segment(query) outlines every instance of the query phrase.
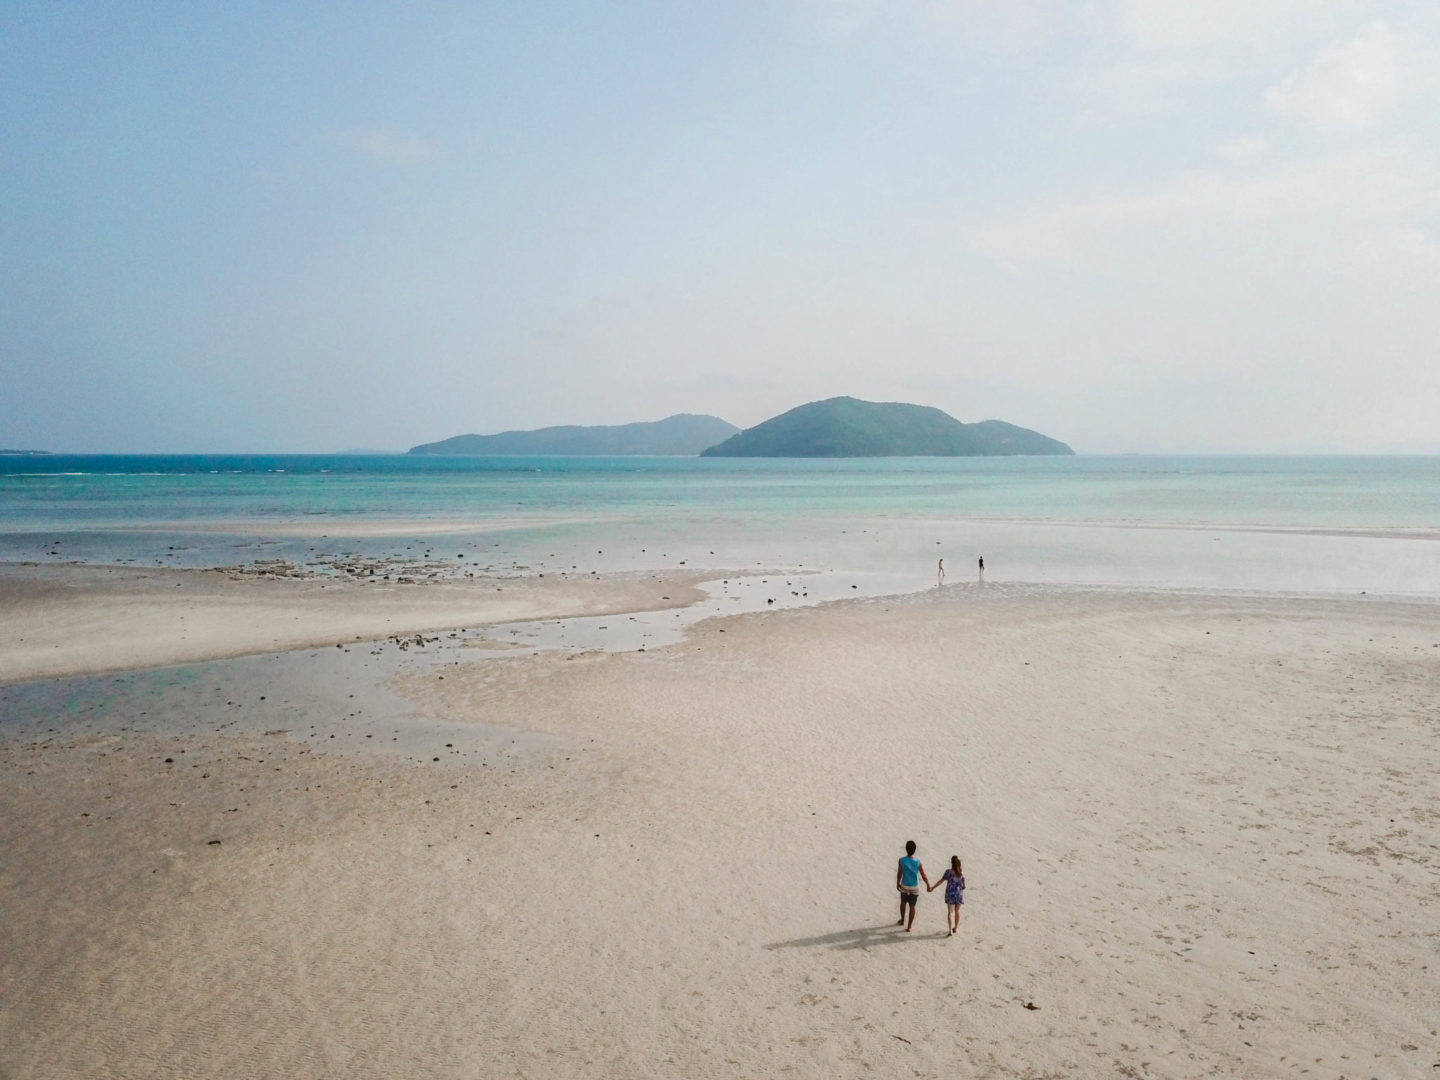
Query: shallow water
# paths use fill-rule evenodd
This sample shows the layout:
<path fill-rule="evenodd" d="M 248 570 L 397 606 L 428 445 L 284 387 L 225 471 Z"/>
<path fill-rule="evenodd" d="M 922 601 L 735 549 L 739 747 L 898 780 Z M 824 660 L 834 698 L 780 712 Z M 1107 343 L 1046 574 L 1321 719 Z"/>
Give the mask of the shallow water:
<path fill-rule="evenodd" d="M 806 569 L 835 573 L 871 595 L 933 585 L 942 556 L 950 583 L 978 579 L 976 561 L 983 553 L 991 580 L 1048 584 L 1440 597 L 1440 457 L 1171 457 L 765 460 L 665 458 L 438 458 L 398 456 L 0 458 L 0 561 L 72 561 L 199 567 L 282 559 L 323 574 L 350 557 L 426 561 L 457 575 L 584 574 L 673 567 Z"/>

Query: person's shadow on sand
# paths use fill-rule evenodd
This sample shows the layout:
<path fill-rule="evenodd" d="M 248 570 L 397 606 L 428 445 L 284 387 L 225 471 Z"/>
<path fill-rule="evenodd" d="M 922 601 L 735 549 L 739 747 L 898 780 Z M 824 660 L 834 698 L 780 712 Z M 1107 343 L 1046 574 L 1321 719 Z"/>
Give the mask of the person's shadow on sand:
<path fill-rule="evenodd" d="M 895 924 L 886 924 L 881 926 L 859 928 L 818 936 L 768 944 L 763 947 L 769 950 L 802 947 L 827 947 L 837 949 L 867 949 L 872 946 L 905 942 L 928 938 L 948 938 L 948 933 L 939 932 L 932 934 L 907 933 Z"/>

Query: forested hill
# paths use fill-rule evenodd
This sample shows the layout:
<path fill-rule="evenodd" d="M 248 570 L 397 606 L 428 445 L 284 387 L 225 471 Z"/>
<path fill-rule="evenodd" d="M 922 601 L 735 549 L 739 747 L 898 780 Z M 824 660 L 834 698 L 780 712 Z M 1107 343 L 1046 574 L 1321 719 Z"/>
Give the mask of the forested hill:
<path fill-rule="evenodd" d="M 1031 430 L 994 419 L 966 425 L 937 408 L 901 403 L 875 403 L 844 396 L 805 404 L 741 432 L 704 451 L 704 456 L 762 457 L 989 456 L 1018 455 L 1073 455 L 1068 445 Z"/>
<path fill-rule="evenodd" d="M 510 431 L 489 435 L 468 434 L 413 447 L 407 453 L 441 455 L 667 455 L 694 456 L 738 431 L 736 426 L 714 416 L 689 414 L 678 414 L 659 421 L 609 426 L 560 426 L 524 431 Z"/>

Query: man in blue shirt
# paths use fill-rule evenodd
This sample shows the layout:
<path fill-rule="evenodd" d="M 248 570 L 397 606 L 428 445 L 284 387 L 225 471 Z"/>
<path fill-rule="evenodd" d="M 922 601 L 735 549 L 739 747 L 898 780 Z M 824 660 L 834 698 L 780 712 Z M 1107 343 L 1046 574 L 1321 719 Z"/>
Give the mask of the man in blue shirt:
<path fill-rule="evenodd" d="M 906 932 L 910 932 L 913 926 L 919 891 L 919 884 L 922 879 L 928 888 L 929 882 L 922 864 L 915 857 L 916 845 L 913 840 L 905 843 L 906 855 L 898 860 L 896 886 L 900 894 L 900 919 L 896 925 L 905 925 Z M 909 924 L 906 926 L 906 908 L 908 904 L 909 910 Z"/>

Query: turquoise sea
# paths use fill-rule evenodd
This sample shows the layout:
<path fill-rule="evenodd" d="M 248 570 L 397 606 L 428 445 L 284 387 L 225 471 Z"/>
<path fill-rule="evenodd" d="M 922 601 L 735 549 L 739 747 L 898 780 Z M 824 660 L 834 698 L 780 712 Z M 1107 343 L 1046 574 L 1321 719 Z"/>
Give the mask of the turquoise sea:
<path fill-rule="evenodd" d="M 950 586 L 978 580 L 975 561 L 984 554 L 990 582 L 1440 598 L 1440 457 L 1111 457 L 815 460 L 664 458 L 458 458 L 393 455 L 55 456 L 0 457 L 0 561 L 131 563 L 200 567 L 285 559 L 323 571 L 332 559 L 353 556 L 426 558 L 441 566 L 508 574 L 631 570 L 677 566 L 821 571 L 833 587 L 812 578 L 814 595 L 907 590 L 935 584 L 937 559 L 944 557 Z"/>

